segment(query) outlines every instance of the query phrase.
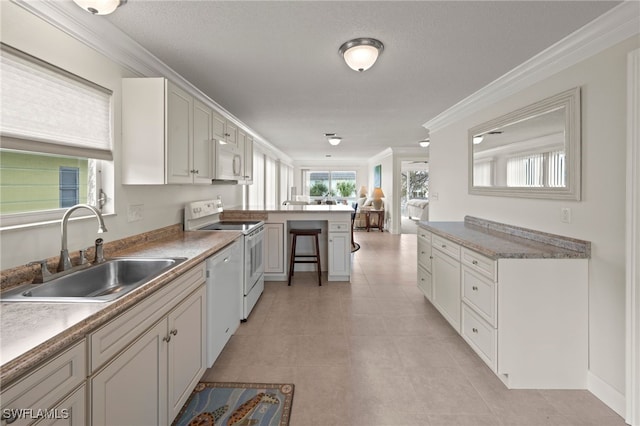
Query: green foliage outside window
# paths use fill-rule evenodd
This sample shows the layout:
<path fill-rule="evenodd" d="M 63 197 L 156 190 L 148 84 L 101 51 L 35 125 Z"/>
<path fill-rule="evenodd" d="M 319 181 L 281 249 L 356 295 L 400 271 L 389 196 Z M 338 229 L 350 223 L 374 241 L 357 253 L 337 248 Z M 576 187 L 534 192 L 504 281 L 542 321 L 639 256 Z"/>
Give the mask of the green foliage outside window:
<path fill-rule="evenodd" d="M 348 197 L 355 193 L 356 186 L 355 182 L 347 181 L 340 181 L 342 182 L 338 182 L 336 186 L 338 191 L 342 197 Z"/>
<path fill-rule="evenodd" d="M 310 196 L 323 196 L 328 193 L 328 188 L 324 183 L 320 182 L 316 182 L 310 187 L 309 192 L 310 190 Z"/>

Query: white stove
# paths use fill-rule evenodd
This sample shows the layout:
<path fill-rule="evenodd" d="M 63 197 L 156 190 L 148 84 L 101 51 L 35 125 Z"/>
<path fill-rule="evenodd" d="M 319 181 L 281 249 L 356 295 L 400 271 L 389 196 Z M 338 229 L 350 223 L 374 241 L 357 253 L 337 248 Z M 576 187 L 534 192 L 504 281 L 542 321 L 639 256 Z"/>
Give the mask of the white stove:
<path fill-rule="evenodd" d="M 257 302 L 264 289 L 263 241 L 264 233 L 264 221 L 220 221 L 220 215 L 223 211 L 222 200 L 216 199 L 191 202 L 185 205 L 184 226 L 185 231 L 239 231 L 244 235 L 243 240 L 243 266 L 242 310 L 242 321 L 246 321 L 251 311 Z"/>

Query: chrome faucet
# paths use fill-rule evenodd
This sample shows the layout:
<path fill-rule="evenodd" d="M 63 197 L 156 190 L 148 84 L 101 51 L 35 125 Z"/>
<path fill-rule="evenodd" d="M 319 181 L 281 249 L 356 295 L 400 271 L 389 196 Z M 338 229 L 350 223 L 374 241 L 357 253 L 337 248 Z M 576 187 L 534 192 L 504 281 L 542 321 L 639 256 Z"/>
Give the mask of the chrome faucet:
<path fill-rule="evenodd" d="M 57 269 L 58 272 L 66 271 L 72 267 L 67 245 L 67 226 L 68 220 L 72 212 L 81 208 L 85 208 L 94 213 L 98 221 L 98 233 L 108 232 L 107 231 L 103 218 L 99 210 L 92 206 L 85 204 L 78 204 L 69 208 L 63 215 L 61 223 L 61 248 L 60 257 Z"/>

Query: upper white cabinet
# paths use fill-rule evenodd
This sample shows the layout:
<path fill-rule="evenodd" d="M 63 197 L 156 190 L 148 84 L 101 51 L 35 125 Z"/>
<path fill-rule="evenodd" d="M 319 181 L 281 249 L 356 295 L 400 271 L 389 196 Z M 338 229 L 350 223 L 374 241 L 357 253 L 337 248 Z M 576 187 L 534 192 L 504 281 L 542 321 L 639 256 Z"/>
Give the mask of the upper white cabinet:
<path fill-rule="evenodd" d="M 201 116 L 211 114 L 200 103 L 195 111 L 198 117 L 194 122 L 194 100 L 192 96 L 164 78 L 134 78 L 123 80 L 123 106 L 122 110 L 123 140 L 123 184 L 210 183 L 211 166 L 206 166 L 200 171 L 194 166 L 194 157 L 202 164 L 202 156 L 208 164 L 212 164 L 211 149 L 207 148 L 205 152 L 201 151 L 206 147 L 199 142 L 194 150 L 194 134 L 197 130 L 198 137 L 210 136 L 211 130 L 210 120 L 205 127 Z M 196 177 L 201 171 L 202 177 Z"/>
<path fill-rule="evenodd" d="M 123 144 L 122 184 L 211 184 L 213 180 L 235 180 L 242 183 L 252 183 L 253 140 L 234 123 L 226 119 L 213 109 L 164 78 L 123 78 L 122 122 Z"/>

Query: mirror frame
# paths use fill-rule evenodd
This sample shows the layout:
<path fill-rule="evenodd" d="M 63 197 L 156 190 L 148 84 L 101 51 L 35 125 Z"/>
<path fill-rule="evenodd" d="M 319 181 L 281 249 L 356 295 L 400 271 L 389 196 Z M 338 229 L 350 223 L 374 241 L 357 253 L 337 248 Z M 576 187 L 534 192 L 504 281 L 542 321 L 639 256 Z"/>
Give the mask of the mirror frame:
<path fill-rule="evenodd" d="M 469 194 L 480 195 L 549 199 L 581 200 L 581 116 L 580 87 L 576 87 L 471 128 L 468 133 L 469 155 L 468 180 Z M 565 107 L 565 156 L 567 168 L 566 180 L 567 186 L 562 188 L 552 187 L 490 187 L 473 185 L 474 148 L 473 135 L 482 134 L 544 114 L 560 107 Z"/>

